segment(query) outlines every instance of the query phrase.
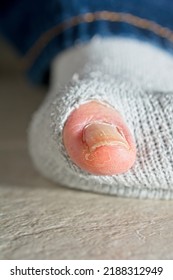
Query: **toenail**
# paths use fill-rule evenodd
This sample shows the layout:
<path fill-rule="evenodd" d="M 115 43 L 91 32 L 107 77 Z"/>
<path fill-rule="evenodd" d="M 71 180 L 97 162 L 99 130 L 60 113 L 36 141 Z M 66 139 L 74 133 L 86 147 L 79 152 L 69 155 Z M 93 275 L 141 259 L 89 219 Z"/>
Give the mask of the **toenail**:
<path fill-rule="evenodd" d="M 86 125 L 83 130 L 83 142 L 87 145 L 90 152 L 94 151 L 98 148 L 102 146 L 118 146 L 123 147 L 129 150 L 131 148 L 130 147 L 121 129 L 114 125 L 109 123 L 97 121 L 96 121 Z"/>

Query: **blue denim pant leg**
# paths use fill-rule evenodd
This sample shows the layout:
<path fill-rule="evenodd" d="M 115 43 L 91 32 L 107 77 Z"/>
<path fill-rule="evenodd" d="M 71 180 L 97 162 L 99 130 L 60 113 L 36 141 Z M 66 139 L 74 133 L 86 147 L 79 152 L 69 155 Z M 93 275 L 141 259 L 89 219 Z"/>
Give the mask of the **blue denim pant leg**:
<path fill-rule="evenodd" d="M 1 0 L 0 7 L 0 31 L 18 50 L 22 57 L 22 62 L 27 72 L 30 79 L 35 83 L 42 83 L 46 81 L 49 71 L 50 64 L 53 58 L 60 52 L 78 42 L 84 42 L 90 40 L 93 36 L 97 34 L 104 37 L 113 36 L 122 36 L 135 38 L 149 41 L 173 53 L 173 0 L 104 0 L 100 1 L 86 0 Z"/>

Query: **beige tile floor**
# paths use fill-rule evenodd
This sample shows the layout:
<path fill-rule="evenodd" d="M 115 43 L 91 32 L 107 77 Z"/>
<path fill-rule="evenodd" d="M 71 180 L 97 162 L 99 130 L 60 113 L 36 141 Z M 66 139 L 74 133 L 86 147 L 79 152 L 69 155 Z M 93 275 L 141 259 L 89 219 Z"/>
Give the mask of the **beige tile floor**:
<path fill-rule="evenodd" d="M 26 131 L 32 113 L 44 97 L 45 90 L 34 88 L 28 85 L 19 68 L 18 59 L 4 43 L 0 46 L 0 163 L 0 259 L 7 259 L 173 259 L 173 201 L 157 201 L 126 199 L 70 190 L 56 185 L 41 177 L 34 169 L 28 155 Z"/>

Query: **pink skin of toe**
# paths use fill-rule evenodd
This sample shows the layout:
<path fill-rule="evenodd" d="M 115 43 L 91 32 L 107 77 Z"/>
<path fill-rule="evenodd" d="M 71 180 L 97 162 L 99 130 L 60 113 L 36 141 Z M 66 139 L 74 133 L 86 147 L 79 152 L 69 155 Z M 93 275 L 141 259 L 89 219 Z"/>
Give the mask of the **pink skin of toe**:
<path fill-rule="evenodd" d="M 91 101 L 81 105 L 70 114 L 65 124 L 63 132 L 63 139 L 65 148 L 72 161 L 80 168 L 94 175 L 114 175 L 127 172 L 134 164 L 136 157 L 136 150 L 135 143 L 131 134 L 120 113 L 116 110 L 107 104 L 102 103 L 98 101 Z M 105 143 L 99 133 L 95 136 L 96 132 L 101 125 L 108 135 Z M 122 134 L 118 136 L 113 134 L 113 139 L 105 129 L 107 123 L 110 131 L 114 128 Z M 95 145 L 91 146 L 91 145 L 95 140 Z M 91 132 L 93 137 L 90 137 Z"/>

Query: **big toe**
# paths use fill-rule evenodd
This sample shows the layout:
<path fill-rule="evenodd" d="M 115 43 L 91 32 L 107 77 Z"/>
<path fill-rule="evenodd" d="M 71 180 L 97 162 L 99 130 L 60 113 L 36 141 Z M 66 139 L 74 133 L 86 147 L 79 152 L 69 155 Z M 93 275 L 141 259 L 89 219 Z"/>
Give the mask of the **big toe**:
<path fill-rule="evenodd" d="M 136 156 L 136 152 L 135 143 L 126 123 L 124 121 L 120 113 L 109 105 L 96 101 L 91 101 L 81 105 L 70 114 L 65 124 L 63 132 L 63 139 L 65 148 L 69 156 L 74 163 L 83 170 L 96 175 L 113 175 L 123 173 L 129 170 L 134 164 Z"/>

